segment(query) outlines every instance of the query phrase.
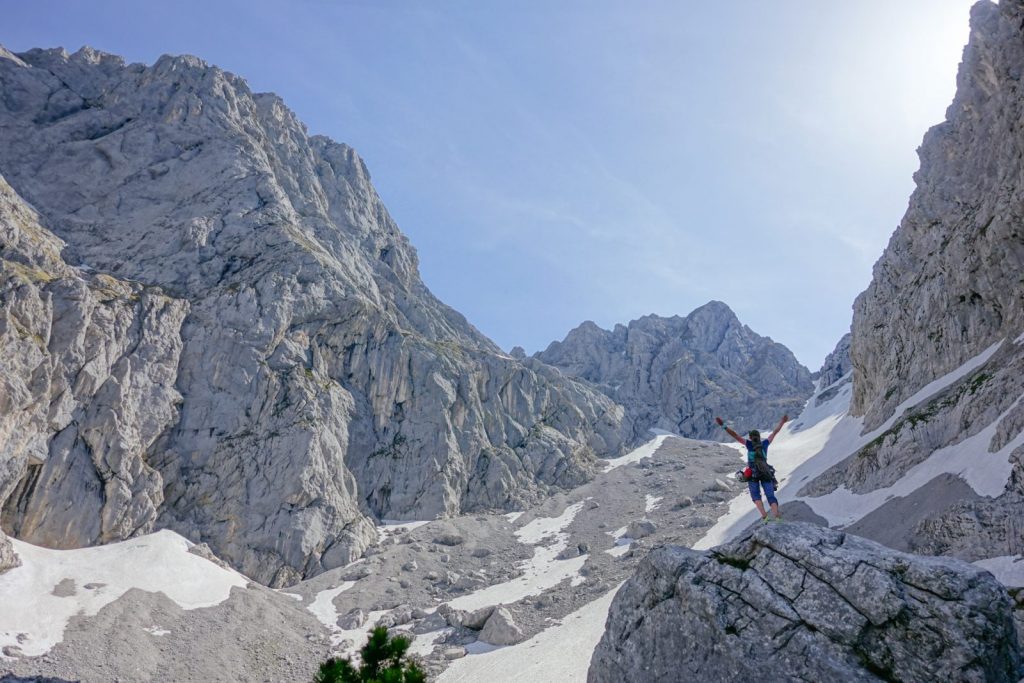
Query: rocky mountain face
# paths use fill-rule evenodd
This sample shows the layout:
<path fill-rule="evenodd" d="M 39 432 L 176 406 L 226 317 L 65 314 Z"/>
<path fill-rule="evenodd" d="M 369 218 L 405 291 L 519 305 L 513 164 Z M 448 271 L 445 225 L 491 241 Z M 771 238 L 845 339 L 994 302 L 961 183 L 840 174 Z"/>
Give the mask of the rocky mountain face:
<path fill-rule="evenodd" d="M 595 385 L 624 407 L 634 438 L 641 438 L 651 427 L 667 430 L 692 438 L 717 438 L 722 434 L 712 419 L 718 414 L 741 430 L 771 428 L 785 412 L 795 417 L 814 388 L 809 373 L 785 346 L 760 336 L 741 323 L 725 303 L 713 301 L 682 317 L 663 318 L 651 315 L 607 331 L 588 321 L 570 332 L 563 342 L 555 342 L 533 357 Z"/>
<path fill-rule="evenodd" d="M 829 387 L 849 373 L 852 368 L 852 363 L 850 355 L 851 333 L 847 333 L 840 340 L 835 348 L 825 359 L 821 368 L 817 374 L 820 388 Z"/>
<path fill-rule="evenodd" d="M 604 636 L 593 657 L 588 677 L 591 682 L 637 680 L 679 681 L 772 678 L 780 680 L 907 681 L 963 680 L 1015 682 L 1024 672 L 1013 620 L 1013 603 L 1005 588 L 985 571 L 958 560 L 921 557 L 900 553 L 850 534 L 801 523 L 758 526 L 729 543 L 703 553 L 672 545 L 654 549 L 614 598 Z"/>
<path fill-rule="evenodd" d="M 0 347 L 0 501 L 4 501 L 3 518 L 8 532 L 59 547 L 73 538 L 75 544 L 88 545 L 122 539 L 150 528 L 162 499 L 160 477 L 144 456 L 155 440 L 177 418 L 182 396 L 173 387 L 182 348 L 180 330 L 189 306 L 157 289 L 70 267 L 59 256 L 64 244 L 39 225 L 38 217 L 0 177 Z"/>
<path fill-rule="evenodd" d="M 930 383 L 971 361 L 955 382 L 908 407 L 864 447 L 801 489 L 800 495 L 823 496 L 843 487 L 859 495 L 895 484 L 939 450 L 978 452 L 972 467 L 956 476 L 944 475 L 925 484 L 912 496 L 891 500 L 850 530 L 893 528 L 885 519 L 899 520 L 900 537 L 885 535 L 877 538 L 902 549 L 955 556 L 969 560 L 1024 554 L 1024 531 L 1018 516 L 1024 501 L 1024 331 L 1024 202 L 1024 137 L 1018 127 L 1024 108 L 1020 79 L 1024 64 L 1024 2 L 1005 0 L 998 5 L 978 2 L 971 13 L 971 36 L 959 71 L 957 94 L 944 122 L 928 132 L 920 149 L 921 165 L 907 213 L 875 268 L 871 286 L 856 300 L 850 348 L 854 373 L 851 413 L 863 416 L 865 431 L 882 428 L 900 404 Z M 982 470 L 999 470 L 999 485 L 982 494 L 966 482 Z"/>
<path fill-rule="evenodd" d="M 369 517 L 420 518 L 522 504 L 588 479 L 595 456 L 618 454 L 623 444 L 623 410 L 607 397 L 535 360 L 508 358 L 454 311 L 433 297 L 418 276 L 416 254 L 375 193 L 365 165 L 351 148 L 308 132 L 276 96 L 252 93 L 242 79 L 190 57 L 164 57 L 148 67 L 85 48 L 71 56 L 60 50 L 0 51 L 0 154 L 2 247 L 0 342 L 0 494 L 3 528 L 12 535 L 55 548 L 114 541 L 165 526 L 210 547 L 233 566 L 261 582 L 279 586 L 353 560 L 376 536 Z"/>
<path fill-rule="evenodd" d="M 1024 92 L 1019 81 L 1024 64 L 1024 5 L 1018 0 L 1003 0 L 998 6 L 987 1 L 976 4 L 971 13 L 971 37 L 959 69 L 956 97 L 947 111 L 946 121 L 929 130 L 919 151 L 921 166 L 915 176 L 916 186 L 906 214 L 874 269 L 872 284 L 855 300 L 851 350 L 855 374 L 852 414 L 865 416 L 865 427 L 874 428 L 892 414 L 893 408 L 932 380 L 952 370 L 996 342 L 1024 333 L 1024 226 L 1024 211 L 1021 151 L 1024 140 L 1018 125 L 1024 112 Z"/>

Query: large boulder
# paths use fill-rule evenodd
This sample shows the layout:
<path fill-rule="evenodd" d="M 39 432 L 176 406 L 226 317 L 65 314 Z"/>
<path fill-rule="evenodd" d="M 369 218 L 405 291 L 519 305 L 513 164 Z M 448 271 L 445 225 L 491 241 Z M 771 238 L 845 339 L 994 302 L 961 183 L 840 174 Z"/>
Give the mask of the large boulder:
<path fill-rule="evenodd" d="M 21 562 L 14 550 L 9 538 L 2 532 L 0 532 L 0 574 L 14 567 L 20 566 Z"/>
<path fill-rule="evenodd" d="M 503 606 L 498 606 L 487 620 L 480 634 L 479 640 L 493 645 L 504 646 L 515 645 L 525 640 L 525 635 L 515 622 L 509 610 Z"/>
<path fill-rule="evenodd" d="M 754 528 L 728 544 L 703 552 L 670 545 L 653 550 L 619 592 L 612 605 L 604 635 L 592 659 L 588 680 L 592 683 L 632 680 L 657 681 L 723 680 L 892 681 L 1018 681 L 1023 672 L 1008 591 L 987 572 L 958 560 L 909 555 L 843 532 L 801 523 L 788 523 Z"/>

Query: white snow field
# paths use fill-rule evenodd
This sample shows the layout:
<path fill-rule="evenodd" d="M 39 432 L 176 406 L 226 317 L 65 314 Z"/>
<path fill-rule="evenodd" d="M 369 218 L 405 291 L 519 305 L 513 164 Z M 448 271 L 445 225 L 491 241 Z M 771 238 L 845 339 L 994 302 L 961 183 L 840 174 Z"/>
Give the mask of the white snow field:
<path fill-rule="evenodd" d="M 193 544 L 172 531 L 165 530 L 126 541 L 102 546 L 70 550 L 53 550 L 10 539 L 23 564 L 0 575 L 0 596 L 17 596 L 18 600 L 5 600 L 0 612 L 0 652 L 7 646 L 17 647 L 26 656 L 42 655 L 60 642 L 71 617 L 78 615 L 91 616 L 132 588 L 162 593 L 186 610 L 212 606 L 227 600 L 233 587 L 245 588 L 248 583 L 247 577 L 188 552 Z M 151 633 L 163 632 L 157 624 Z"/>
<path fill-rule="evenodd" d="M 576 579 L 587 558 L 586 554 L 570 559 L 556 560 L 557 556 L 568 546 L 568 535 L 564 530 L 571 524 L 576 515 L 584 506 L 581 502 L 568 506 L 558 517 L 536 518 L 514 532 L 520 543 L 533 545 L 553 539 L 553 544 L 535 547 L 532 558 L 520 563 L 521 575 L 507 582 L 490 586 L 449 601 L 451 607 L 464 610 L 474 610 L 482 607 L 499 604 L 509 604 L 530 596 L 537 595 L 557 585 L 567 578 Z"/>
<path fill-rule="evenodd" d="M 585 681 L 592 654 L 603 634 L 609 608 L 618 587 L 563 618 L 560 624 L 546 629 L 532 638 L 514 647 L 497 648 L 480 654 L 472 654 L 456 661 L 437 679 L 438 683 L 476 683 L 487 680 L 492 683 L 519 681 L 534 683 L 569 683 Z"/>
<path fill-rule="evenodd" d="M 640 446 L 629 453 L 620 457 L 607 461 L 603 469 L 604 472 L 608 472 L 625 465 L 639 462 L 653 455 L 666 439 L 675 435 L 661 430 L 657 430 L 657 435 L 651 440 Z"/>
<path fill-rule="evenodd" d="M 1024 587 L 1024 556 L 1020 555 L 989 558 L 972 563 L 990 572 L 1003 584 L 1010 587 Z"/>

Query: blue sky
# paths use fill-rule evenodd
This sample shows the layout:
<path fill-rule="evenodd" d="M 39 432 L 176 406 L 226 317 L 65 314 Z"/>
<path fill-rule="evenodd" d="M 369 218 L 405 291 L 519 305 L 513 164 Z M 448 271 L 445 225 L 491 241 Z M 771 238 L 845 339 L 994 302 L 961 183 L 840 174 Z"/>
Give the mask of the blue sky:
<path fill-rule="evenodd" d="M 362 155 L 389 210 L 419 251 L 422 276 L 431 290 L 504 348 L 542 349 L 588 318 L 606 328 L 649 314 L 685 314 L 711 299 L 723 300 L 754 330 L 785 344 L 813 371 L 850 325 L 852 301 L 870 282 L 871 270 L 906 208 L 922 134 L 941 119 L 954 93 L 956 68 L 968 33 L 969 0 L 859 0 L 852 2 L 734 0 L 728 3 L 583 1 L 333 0 L 177 2 L 1 0 L 0 42 L 16 52 L 35 46 L 94 47 L 150 64 L 162 53 L 192 53 L 246 78 L 254 90 L 277 92 L 313 131 L 353 145 Z"/>

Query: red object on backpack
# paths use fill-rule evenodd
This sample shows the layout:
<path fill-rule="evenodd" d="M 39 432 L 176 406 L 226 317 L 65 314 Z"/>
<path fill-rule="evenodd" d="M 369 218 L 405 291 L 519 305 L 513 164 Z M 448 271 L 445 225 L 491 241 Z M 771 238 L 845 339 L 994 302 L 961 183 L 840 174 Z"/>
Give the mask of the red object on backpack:
<path fill-rule="evenodd" d="M 744 478 L 748 481 L 752 478 L 753 473 L 751 467 L 750 468 L 749 466 L 744 469 L 743 474 L 744 474 Z"/>

